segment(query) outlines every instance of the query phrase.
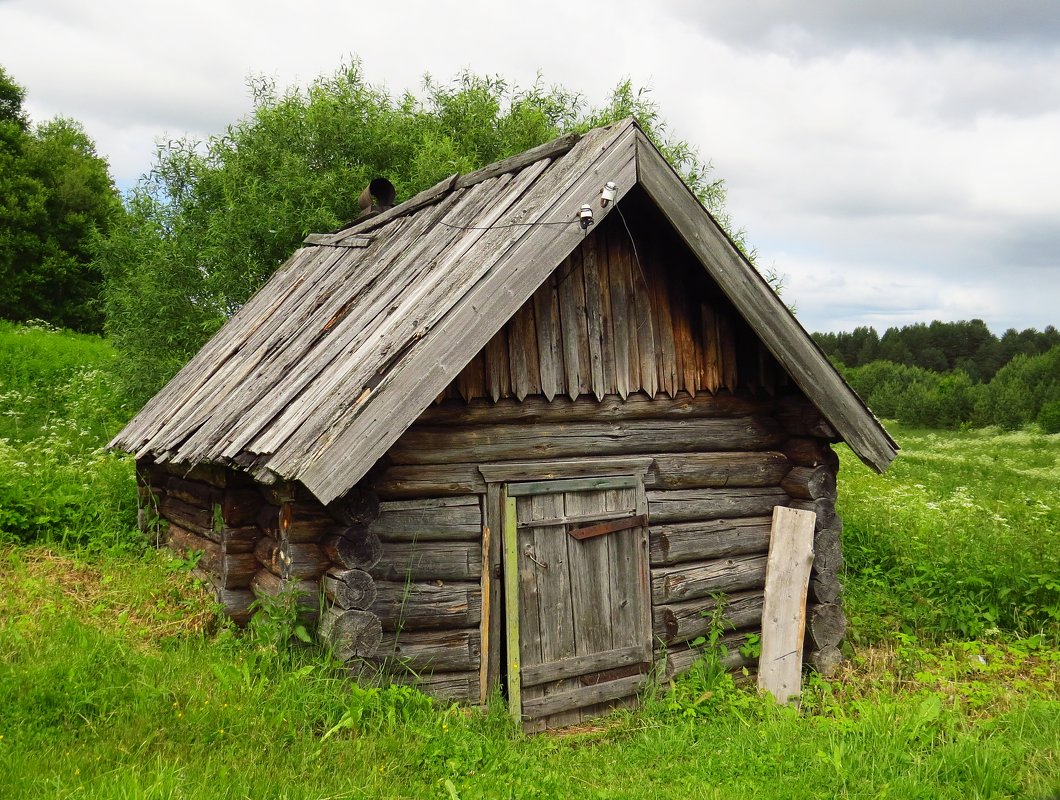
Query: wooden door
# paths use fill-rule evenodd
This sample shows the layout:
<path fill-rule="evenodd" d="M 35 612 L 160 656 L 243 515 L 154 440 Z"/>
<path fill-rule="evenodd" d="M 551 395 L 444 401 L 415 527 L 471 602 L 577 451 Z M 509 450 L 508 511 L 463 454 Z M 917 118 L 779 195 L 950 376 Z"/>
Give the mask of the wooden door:
<path fill-rule="evenodd" d="M 504 537 L 504 558 L 509 700 L 513 712 L 529 731 L 564 726 L 605 713 L 612 705 L 634 701 L 652 661 L 646 508 L 641 480 L 632 476 L 516 483 L 506 486 Z"/>

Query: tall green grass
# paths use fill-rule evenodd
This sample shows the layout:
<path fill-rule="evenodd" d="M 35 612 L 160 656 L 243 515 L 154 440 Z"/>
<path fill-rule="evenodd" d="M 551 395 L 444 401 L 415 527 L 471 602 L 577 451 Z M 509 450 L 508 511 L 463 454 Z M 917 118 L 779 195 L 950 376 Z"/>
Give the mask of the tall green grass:
<path fill-rule="evenodd" d="M 137 547 L 137 539 L 130 534 L 135 521 L 135 491 L 131 459 L 101 449 L 123 424 L 130 412 L 117 393 L 112 367 L 115 353 L 101 338 L 60 331 L 44 325 L 22 326 L 0 321 L 0 541 L 47 542 L 96 547 Z"/>
<path fill-rule="evenodd" d="M 992 429 L 945 433 L 892 427 L 904 450 L 884 476 L 873 475 L 843 448 L 839 491 L 847 566 L 847 605 L 855 619 L 855 632 L 871 641 L 895 630 L 938 638 L 956 636 L 973 638 L 1004 633 L 1025 635 L 1044 634 L 1055 642 L 1060 636 L 1060 437 L 1029 430 L 1005 433 Z"/>

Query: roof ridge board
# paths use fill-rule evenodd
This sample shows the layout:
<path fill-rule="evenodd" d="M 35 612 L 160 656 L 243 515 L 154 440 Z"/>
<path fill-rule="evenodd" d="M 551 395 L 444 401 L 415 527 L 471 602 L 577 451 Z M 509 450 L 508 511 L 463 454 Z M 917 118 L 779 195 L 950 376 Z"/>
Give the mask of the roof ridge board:
<path fill-rule="evenodd" d="M 338 357 L 346 346 L 349 336 L 356 336 L 359 328 L 348 329 L 342 320 L 351 319 L 355 322 L 364 316 L 351 317 L 352 305 L 337 325 L 333 326 L 327 335 L 315 337 L 310 346 L 284 360 L 281 368 L 287 368 L 294 359 L 301 359 L 303 368 L 289 381 L 276 382 L 262 402 L 253 410 L 266 421 L 255 427 L 244 417 L 241 421 L 242 432 L 236 436 L 212 443 L 210 453 L 217 456 L 235 457 L 242 448 L 259 437 L 275 418 L 283 413 L 288 403 L 292 402 L 326 365 L 315 371 L 309 366 L 321 359 L 321 346 L 325 355 L 332 350 L 339 350 L 332 357 Z M 432 215 L 428 214 L 421 218 L 409 217 L 407 224 L 400 229 L 392 228 L 396 235 L 390 236 L 376 248 L 370 261 L 373 268 L 364 272 L 365 280 L 355 289 L 369 305 L 357 310 L 371 314 L 378 313 L 379 301 L 373 295 L 374 289 L 385 278 L 389 285 L 393 283 L 396 266 L 415 257 L 415 251 L 398 246 L 403 239 L 410 238 L 419 242 L 426 242 L 422 234 L 433 227 Z M 437 207 L 442 213 L 458 201 L 459 195 L 455 195 Z"/>
<path fill-rule="evenodd" d="M 452 336 L 425 336 L 406 358 L 406 369 L 391 370 L 366 404 L 343 425 L 333 426 L 327 442 L 317 442 L 304 454 L 293 460 L 286 454 L 273 462 L 275 470 L 296 476 L 320 497 L 336 498 L 355 484 L 380 454 L 407 428 L 452 377 L 522 305 L 524 284 L 535 284 L 525 292 L 528 298 L 574 246 L 554 227 L 530 227 L 495 257 L 466 294 L 448 312 L 452 325 L 435 325 L 434 332 L 443 329 Z M 567 212 L 561 206 L 572 199 L 581 205 L 580 192 L 597 189 L 601 169 L 611 171 L 611 179 L 624 171 L 630 173 L 620 190 L 624 195 L 636 182 L 635 154 L 629 126 L 623 124 L 617 129 L 596 129 L 582 139 L 585 152 L 569 155 L 555 163 L 568 169 L 549 173 L 550 184 L 533 188 L 543 196 L 532 208 L 537 220 Z M 557 263 L 534 269 L 535 259 L 527 259 L 510 271 L 511 261 L 543 243 L 546 252 L 536 261 Z M 407 401 L 401 406 L 388 405 L 384 399 L 396 393 Z M 470 324 L 460 326 L 453 317 L 459 308 Z M 512 289 L 513 279 L 520 286 L 518 297 Z M 456 362 L 449 360 L 455 352 L 461 353 Z M 482 314 L 482 308 L 491 308 L 490 314 Z"/>
<path fill-rule="evenodd" d="M 637 140 L 638 180 L 739 312 L 751 325 L 771 353 L 818 408 L 842 415 L 841 424 L 829 419 L 852 446 L 859 440 L 858 448 L 878 449 L 859 435 L 857 418 L 850 418 L 842 407 L 836 408 L 827 399 L 834 396 L 837 402 L 853 404 L 860 416 L 871 421 L 876 435 L 881 436 L 888 447 L 896 449 L 897 445 L 872 413 L 830 363 L 817 345 L 774 291 L 642 131 Z M 705 237 L 687 237 L 670 214 L 679 212 L 674 206 L 680 203 L 681 191 L 685 197 L 684 203 L 694 203 L 699 213 L 706 216 L 721 247 L 709 258 L 696 251 L 711 248 Z M 806 365 L 796 352 L 788 352 L 781 346 L 786 339 L 774 328 L 778 324 L 789 327 L 794 335 L 793 344 L 800 341 L 811 363 Z M 660 201 L 656 193 L 670 188 L 659 183 L 664 175 L 676 194 L 668 199 L 672 202 Z M 873 467 L 882 470 L 894 456 L 888 456 L 886 449 L 875 454 L 884 466 L 870 462 Z M 822 379 L 840 392 L 838 396 L 824 393 L 818 385 Z M 733 281 L 742 282 L 753 294 L 741 294 Z M 731 273 L 723 266 L 726 259 L 736 267 Z M 769 307 L 770 315 L 757 307 L 758 302 Z M 717 275 L 709 266 L 713 261 Z"/>
<path fill-rule="evenodd" d="M 243 395 L 244 381 L 262 361 L 261 350 L 266 349 L 287 326 L 296 324 L 297 317 L 290 313 L 274 313 L 257 317 L 262 322 L 249 328 L 245 325 L 234 325 L 234 331 L 244 334 L 237 339 L 239 343 L 225 360 L 216 364 L 214 369 L 184 401 L 189 410 L 159 432 L 164 437 L 167 446 L 181 453 L 187 448 L 194 452 L 193 442 L 208 422 L 219 425 L 216 413 L 231 401 L 233 394 Z M 322 251 L 328 255 L 318 260 L 311 272 L 302 272 L 303 281 L 292 283 L 291 289 L 276 305 L 276 312 L 293 304 L 309 304 L 315 288 L 328 279 L 334 265 L 347 256 L 345 250 Z M 217 382 L 231 389 L 227 392 L 216 389 Z"/>
<path fill-rule="evenodd" d="M 164 430 L 178 411 L 198 389 L 203 380 L 207 380 L 233 355 L 238 339 L 236 332 L 243 319 L 258 313 L 259 307 L 268 308 L 273 296 L 280 299 L 298 285 L 301 273 L 295 268 L 320 255 L 315 251 L 302 247 L 277 272 L 282 282 L 267 292 L 262 286 L 176 375 L 152 398 L 108 446 L 124 445 L 141 457 L 143 448 Z M 195 374 L 201 371 L 208 374 L 195 383 Z M 118 441 L 134 435 L 138 440 Z M 281 304 L 273 301 L 274 306 Z"/>
<path fill-rule="evenodd" d="M 545 158 L 554 159 L 567 153 L 575 146 L 582 136 L 576 133 L 569 133 L 558 137 L 550 141 L 481 168 L 458 178 L 455 185 L 460 188 L 466 188 L 488 179 L 507 172 L 514 172 L 525 168 Z"/>
<path fill-rule="evenodd" d="M 289 414 L 300 414 L 294 408 L 295 404 L 302 404 L 309 386 L 339 358 L 350 358 L 349 349 L 374 319 L 393 303 L 394 291 L 400 292 L 400 286 L 384 296 L 375 298 L 362 326 L 339 338 L 331 337 L 328 347 L 339 352 L 326 352 L 316 356 L 321 366 L 314 372 L 304 371 L 295 383 L 270 399 L 270 405 L 275 406 L 268 424 L 240 439 L 243 446 L 253 446 L 256 452 L 274 452 L 292 433 L 282 433 L 289 426 L 281 420 Z M 458 236 L 458 231 L 440 226 L 436 222 L 451 213 L 462 213 L 462 203 L 471 203 L 474 210 L 488 201 L 488 186 L 484 183 L 481 188 L 456 191 L 435 207 L 435 213 L 423 216 L 421 224 L 408 234 L 415 233 L 413 246 L 397 251 L 398 258 L 393 262 L 398 273 L 414 278 L 432 252 L 431 247 L 443 249 Z"/>
<path fill-rule="evenodd" d="M 524 196 L 535 180 L 553 161 L 542 159 L 538 170 L 528 169 L 514 176 L 510 173 L 503 173 L 495 179 L 501 183 L 492 194 L 503 192 L 505 196 L 500 199 L 487 195 L 485 204 L 474 210 L 469 223 L 486 223 L 458 232 L 451 242 L 456 246 L 437 256 L 434 267 L 421 275 L 426 277 L 411 291 L 401 295 L 400 304 L 379 324 L 369 326 L 370 334 L 349 355 L 347 360 L 352 369 L 346 369 L 314 385 L 304 400 L 309 404 L 302 411 L 303 420 L 295 425 L 289 436 L 303 438 L 302 423 L 314 413 L 323 421 L 341 413 L 345 402 L 357 401 L 366 383 L 382 368 L 387 354 L 399 351 L 424 333 L 415 330 L 423 324 L 420 317 L 413 318 L 411 329 L 404 335 L 403 330 L 410 327 L 407 319 L 422 305 L 430 317 L 432 304 L 444 306 L 445 299 L 459 289 L 460 273 L 457 268 L 468 252 L 492 231 L 490 227 Z M 347 383 L 351 389 L 343 395 L 345 401 L 334 395 L 336 388 Z M 332 415 L 325 409 L 329 406 L 338 406 Z M 324 422 L 314 427 L 329 427 L 330 423 Z M 303 437 L 311 441 L 316 438 L 314 434 Z M 484 182 L 475 186 L 488 185 Z"/>

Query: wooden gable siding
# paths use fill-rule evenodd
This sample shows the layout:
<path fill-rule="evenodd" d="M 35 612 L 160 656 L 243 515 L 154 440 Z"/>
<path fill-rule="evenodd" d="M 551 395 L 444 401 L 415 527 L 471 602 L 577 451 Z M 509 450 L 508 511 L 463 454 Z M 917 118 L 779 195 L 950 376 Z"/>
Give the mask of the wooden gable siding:
<path fill-rule="evenodd" d="M 654 219 L 649 206 L 633 204 L 629 231 L 615 215 L 593 230 L 439 396 L 438 401 L 513 398 L 520 401 L 531 395 L 602 398 L 616 394 L 624 400 L 632 391 L 675 398 L 678 392 L 761 391 L 772 393 L 787 381 L 775 360 L 694 261 L 688 250 Z"/>

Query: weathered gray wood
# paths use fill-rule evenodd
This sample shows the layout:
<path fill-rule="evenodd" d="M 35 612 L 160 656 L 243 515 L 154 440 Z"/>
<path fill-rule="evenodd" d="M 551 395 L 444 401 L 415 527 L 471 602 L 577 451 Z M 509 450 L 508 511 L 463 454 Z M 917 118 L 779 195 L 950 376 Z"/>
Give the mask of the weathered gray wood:
<path fill-rule="evenodd" d="M 324 575 L 321 581 L 324 592 L 328 599 L 338 607 L 344 609 L 367 609 L 373 604 L 376 598 L 376 588 L 374 580 L 367 572 L 357 569 L 332 569 Z"/>
<path fill-rule="evenodd" d="M 791 437 L 784 442 L 781 449 L 793 464 L 811 467 L 824 465 L 838 471 L 839 459 L 827 440 L 811 437 Z"/>
<path fill-rule="evenodd" d="M 597 652 L 581 656 L 575 656 L 534 666 L 524 668 L 522 678 L 523 687 L 534 686 L 600 671 L 644 662 L 645 652 L 643 646 L 638 645 Z"/>
<path fill-rule="evenodd" d="M 214 531 L 215 527 L 218 531 L 223 525 L 218 513 L 216 519 L 212 510 L 200 508 L 187 503 L 167 494 L 160 503 L 160 512 L 162 517 L 186 529 L 205 536 Z"/>
<path fill-rule="evenodd" d="M 425 465 L 387 465 L 372 481 L 372 485 L 382 500 L 406 499 L 410 498 L 485 493 L 486 485 L 476 463 L 464 463 Z"/>
<path fill-rule="evenodd" d="M 204 482 L 189 480 L 171 474 L 165 481 L 164 488 L 166 494 L 195 507 L 212 511 L 214 504 L 220 503 L 224 494 L 224 491 Z"/>
<path fill-rule="evenodd" d="M 634 476 L 644 475 L 652 465 L 654 459 L 650 457 L 611 457 L 607 458 L 551 459 L 532 461 L 521 461 L 479 465 L 477 469 L 488 482 L 548 481 L 588 477 L 619 476 L 623 475 Z"/>
<path fill-rule="evenodd" d="M 523 715 L 532 718 L 553 716 L 563 711 L 578 709 L 637 694 L 647 679 L 645 675 L 634 675 L 589 686 L 579 687 L 569 691 L 551 694 L 523 701 Z"/>
<path fill-rule="evenodd" d="M 436 203 L 440 197 L 456 189 L 459 176 L 455 174 L 443 179 L 433 186 L 422 191 L 410 199 L 361 222 L 353 225 L 333 235 L 331 244 L 344 244 L 350 240 L 356 240 L 365 238 L 356 234 L 381 227 L 398 218 L 409 215 L 426 206 Z"/>
<path fill-rule="evenodd" d="M 421 323 L 429 328 L 446 316 L 444 342 L 438 337 L 425 337 L 404 356 L 403 369 L 387 373 L 373 393 L 375 403 L 360 406 L 362 413 L 350 418 L 348 405 L 318 410 L 324 426 L 333 427 L 336 420 L 343 420 L 344 430 L 329 438 L 325 449 L 319 448 L 309 435 L 300 435 L 298 445 L 270 459 L 270 466 L 280 472 L 297 466 L 302 481 L 324 500 L 344 490 L 350 481 L 359 480 L 365 469 L 397 439 L 401 432 L 447 384 L 453 372 L 452 354 L 478 351 L 496 331 L 496 319 L 507 319 L 517 310 L 573 245 L 569 233 L 554 226 L 536 226 L 518 230 L 506 228 L 485 239 L 478 259 L 454 277 L 453 284 L 438 288 L 457 298 L 456 304 L 442 303 L 435 314 Z M 574 150 L 532 189 L 533 202 L 524 206 L 525 216 L 507 217 L 512 222 L 531 222 L 570 219 L 584 192 L 598 185 L 597 174 L 580 170 L 572 175 L 575 165 L 589 164 L 614 176 L 620 188 L 633 185 L 635 170 L 629 144 L 630 129 L 619 126 L 601 133 L 601 138 L 583 137 Z M 378 402 L 383 397 L 407 398 L 424 396 L 424 402 Z M 489 303 L 495 315 L 487 319 L 478 311 Z M 473 286 L 468 292 L 452 291 L 455 285 Z M 321 469 L 323 450 L 328 452 L 327 469 Z"/>
<path fill-rule="evenodd" d="M 666 489 L 725 487 L 752 487 L 777 486 L 791 469 L 791 464 L 783 454 L 775 451 L 757 452 L 691 453 L 656 455 L 651 473 L 645 480 L 646 488 Z"/>
<path fill-rule="evenodd" d="M 655 568 L 651 570 L 652 602 L 657 605 L 711 595 L 719 592 L 730 593 L 764 586 L 767 556 L 755 555 L 716 560 L 673 567 Z"/>
<path fill-rule="evenodd" d="M 467 542 L 387 542 L 382 549 L 381 560 L 369 570 L 373 576 L 382 580 L 399 581 L 410 579 L 414 581 L 431 580 L 475 580 L 480 578 L 482 570 L 482 546 L 479 541 Z"/>
<path fill-rule="evenodd" d="M 508 341 L 508 348 L 510 363 L 512 392 L 517 400 L 521 401 L 528 395 L 535 395 L 541 393 L 541 383 L 538 353 L 536 349 L 537 336 L 532 304 L 526 303 L 515 315 L 511 323 L 512 333 Z"/>
<path fill-rule="evenodd" d="M 584 283 L 585 312 L 589 361 L 590 390 L 597 400 L 615 392 L 614 386 L 607 384 L 604 355 L 605 335 L 604 331 L 605 319 L 603 308 L 603 286 L 597 259 L 596 237 L 582 244 L 582 267 Z"/>
<path fill-rule="evenodd" d="M 303 501 L 284 502 L 279 508 L 278 518 L 280 535 L 288 541 L 296 543 L 310 543 L 317 542 L 341 529 L 343 524 L 335 520 L 321 504 Z"/>
<path fill-rule="evenodd" d="M 255 549 L 254 554 L 261 565 L 283 579 L 295 579 L 318 578 L 329 568 L 332 562 L 319 545 L 312 543 L 294 543 L 276 540 L 269 537 L 262 537 Z"/>
<path fill-rule="evenodd" d="M 817 572 L 811 576 L 809 586 L 809 596 L 815 603 L 830 604 L 838 603 L 842 593 L 842 587 L 835 572 Z"/>
<path fill-rule="evenodd" d="M 462 188 L 470 187 L 478 183 L 505 173 L 518 171 L 543 159 L 550 159 L 558 157 L 570 151 L 580 139 L 580 134 L 567 134 L 524 152 L 487 166 L 458 178 L 456 185 Z"/>
<path fill-rule="evenodd" d="M 469 496 L 417 501 L 389 501 L 380 504 L 380 516 L 369 524 L 368 529 L 385 541 L 475 540 L 481 536 L 482 518 L 479 497 Z"/>
<path fill-rule="evenodd" d="M 376 581 L 377 597 L 370 610 L 380 618 L 385 630 L 428 630 L 458 628 L 469 628 L 478 625 L 481 619 L 481 596 L 478 583 L 462 582 L 445 583 L 401 582 Z"/>
<path fill-rule="evenodd" d="M 773 516 L 773 528 L 768 559 L 762 623 L 762 647 L 759 662 L 758 689 L 770 692 L 779 703 L 784 704 L 801 690 L 802 649 L 806 620 L 806 602 L 808 581 L 813 557 L 812 547 L 814 520 L 812 512 L 776 507 Z"/>
<path fill-rule="evenodd" d="M 846 635 L 847 621 L 840 606 L 832 604 L 822 604 L 810 607 L 807 625 L 807 633 L 814 650 L 818 650 L 831 646 L 838 646 Z"/>
<path fill-rule="evenodd" d="M 710 634 L 713 624 L 712 615 L 717 606 L 717 600 L 711 596 L 677 603 L 653 606 L 653 633 L 659 640 L 668 645 L 689 641 Z M 763 606 L 763 591 L 751 590 L 726 595 L 722 604 L 723 619 L 726 628 L 737 629 L 760 626 Z"/>
<path fill-rule="evenodd" d="M 641 184 L 701 263 L 791 377 L 818 407 L 826 410 L 829 418 L 858 456 L 879 472 L 884 470 L 896 454 L 897 446 L 831 365 L 767 283 L 746 260 L 643 134 L 637 133 L 637 159 Z"/>
<path fill-rule="evenodd" d="M 815 568 L 822 571 L 829 571 L 836 574 L 843 567 L 843 560 L 841 538 L 841 528 L 836 527 L 816 531 L 814 536 Z"/>
<path fill-rule="evenodd" d="M 807 436 L 825 439 L 833 439 L 837 437 L 836 431 L 818 409 L 802 393 L 796 394 L 785 394 L 778 400 L 777 417 L 786 430 L 794 436 Z"/>
<path fill-rule="evenodd" d="M 546 401 L 551 402 L 553 398 L 565 391 L 565 365 L 563 360 L 559 318 L 558 293 L 555 272 L 535 291 L 532 297 L 536 327 L 539 373 L 542 393 Z"/>
<path fill-rule="evenodd" d="M 284 595 L 292 596 L 298 608 L 313 615 L 319 612 L 321 587 L 319 580 L 301 579 L 282 579 L 267 569 L 262 568 L 256 572 L 251 583 L 251 589 L 257 598 L 274 598 Z"/>
<path fill-rule="evenodd" d="M 647 492 L 651 522 L 655 525 L 662 523 L 771 515 L 773 507 L 780 505 L 786 506 L 791 502 L 787 494 L 779 488 L 742 488 L 738 489 L 703 489 L 652 491 Z"/>
<path fill-rule="evenodd" d="M 336 658 L 342 661 L 373 656 L 378 650 L 382 640 L 382 629 L 379 618 L 367 611 L 359 610 L 346 610 L 335 608 L 326 608 L 321 615 L 318 633 L 320 640 L 331 649 Z"/>
<path fill-rule="evenodd" d="M 484 566 L 490 586 L 488 598 L 484 596 L 483 613 L 485 682 L 480 686 L 483 696 L 481 701 L 500 688 L 502 667 L 502 648 L 504 641 L 503 623 L 506 597 L 502 591 L 504 538 L 503 522 L 504 518 L 504 498 L 501 484 L 492 484 L 488 487 L 484 502 L 484 514 L 491 544 Z"/>
<path fill-rule="evenodd" d="M 726 418 L 769 415 L 772 405 L 770 401 L 743 395 L 698 393 L 695 397 L 681 391 L 672 399 L 661 395 L 653 399 L 643 392 L 631 392 L 625 400 L 616 395 L 609 395 L 598 401 L 592 398 L 581 398 L 575 402 L 561 396 L 551 401 L 539 396 L 529 396 L 521 403 L 508 399 L 495 404 L 478 402 L 468 404 L 451 402 L 427 408 L 417 421 L 416 425 L 445 426 L 468 426 L 499 423 L 591 421 L 604 420 Z"/>
<path fill-rule="evenodd" d="M 612 230 L 605 235 L 608 257 L 608 281 L 615 364 L 616 392 L 624 401 L 632 390 L 639 387 L 639 361 L 636 348 L 637 340 L 632 321 L 633 299 L 628 255 L 619 237 L 625 234 Z M 634 371 L 637 377 L 633 381 Z"/>
<path fill-rule="evenodd" d="M 196 552 L 201 553 L 197 562 L 197 567 L 210 577 L 211 582 L 216 586 L 226 589 L 246 589 L 258 567 L 257 560 L 252 552 L 229 553 L 222 546 L 202 536 L 171 523 L 169 529 L 168 546 L 176 552 L 187 555 Z"/>
<path fill-rule="evenodd" d="M 253 613 L 252 606 L 255 600 L 254 594 L 246 589 L 231 589 L 217 588 L 212 591 L 216 600 L 225 613 L 236 625 L 243 626 L 248 623 Z"/>
<path fill-rule="evenodd" d="M 418 426 L 412 427 L 388 453 L 395 464 L 407 464 L 516 460 L 583 456 L 587 454 L 609 455 L 663 452 L 763 450 L 779 444 L 782 435 L 771 418 L 754 416 L 737 418 L 701 418 L 682 420 L 620 420 L 604 422 L 543 422 L 532 426 L 515 424 L 480 425 L 473 428 Z"/>
<path fill-rule="evenodd" d="M 640 484 L 639 478 L 632 476 L 603 476 L 599 477 L 571 478 L 541 481 L 530 481 L 522 483 L 513 483 L 507 487 L 508 495 L 517 497 L 538 494 L 554 494 L 564 492 L 574 492 L 603 490 L 617 488 L 633 488 Z"/>
<path fill-rule="evenodd" d="M 770 516 L 755 517 L 657 525 L 650 527 L 650 550 L 652 567 L 755 553 L 764 553 L 768 551 L 771 526 Z"/>
<path fill-rule="evenodd" d="M 511 397 L 513 388 L 512 377 L 512 364 L 506 328 L 501 328 L 490 340 L 484 349 L 485 371 L 485 377 L 489 396 L 495 403 L 501 398 Z"/>
<path fill-rule="evenodd" d="M 526 528 L 520 535 L 519 569 L 520 589 L 519 647 L 521 656 L 520 677 L 524 720 L 527 715 L 524 705 L 546 694 L 543 686 L 527 686 L 523 678 L 526 670 L 574 656 L 576 652 L 577 598 L 573 593 L 572 580 L 575 576 L 575 562 L 569 559 L 564 527 L 539 524 L 544 520 L 562 518 L 568 511 L 562 494 L 541 494 L 517 498 L 518 524 Z M 550 689 L 556 691 L 574 685 L 574 681 L 565 681 Z M 542 723 L 535 723 L 531 728 L 540 730 Z"/>
<path fill-rule="evenodd" d="M 749 635 L 758 635 L 761 631 L 751 628 L 726 634 L 718 640 L 717 645 L 725 651 L 723 655 L 719 654 L 719 661 L 721 665 L 730 670 L 746 667 L 754 668 L 757 659 L 741 654 L 740 649 Z M 677 675 L 689 669 L 695 661 L 703 655 L 702 649 L 684 644 L 677 644 L 665 650 L 665 663 L 661 672 L 667 678 Z"/>
<path fill-rule="evenodd" d="M 338 535 L 325 538 L 321 543 L 321 548 L 333 564 L 342 568 L 370 570 L 381 560 L 383 552 L 382 544 L 377 534 L 362 526 L 355 526 L 341 531 Z"/>
<path fill-rule="evenodd" d="M 842 520 L 836 512 L 834 499 L 828 498 L 821 498 L 816 500 L 792 500 L 787 505 L 796 509 L 815 512 L 816 516 L 816 529 L 821 530 L 842 527 Z"/>
<path fill-rule="evenodd" d="M 816 467 L 797 466 L 791 469 L 781 482 L 781 486 L 792 498 L 806 500 L 829 499 L 835 501 L 837 485 L 835 472 L 828 467 L 823 465 Z"/>
<path fill-rule="evenodd" d="M 387 679 L 390 683 L 401 685 L 412 685 L 424 693 L 444 702 L 474 702 L 478 695 L 478 671 L 456 672 L 415 673 L 406 671 L 395 670 Z"/>
<path fill-rule="evenodd" d="M 218 530 L 211 530 L 205 533 L 206 538 L 222 546 L 226 553 L 252 553 L 256 544 L 263 532 L 255 525 L 240 527 L 225 527 Z"/>
<path fill-rule="evenodd" d="M 379 648 L 373 660 L 397 662 L 413 671 L 435 673 L 465 671 L 477 669 L 481 660 L 480 634 L 477 629 L 460 630 L 384 632 Z"/>
<path fill-rule="evenodd" d="M 581 252 L 576 250 L 560 265 L 557 286 L 559 305 L 559 319 L 567 395 L 572 401 L 577 399 L 588 385 L 588 350 L 587 335 L 584 331 L 586 323 L 584 309 L 584 289 L 582 285 L 581 262 Z M 583 288 L 580 293 L 576 292 L 576 288 Z M 581 344 L 585 345 L 583 353 Z"/>
<path fill-rule="evenodd" d="M 839 648 L 835 646 L 828 646 L 821 649 L 810 652 L 807 656 L 806 661 L 813 669 L 826 678 L 834 676 L 842 665 L 845 660 Z"/>
<path fill-rule="evenodd" d="M 355 488 L 325 508 L 327 513 L 346 527 L 360 525 L 370 522 L 378 516 L 380 508 L 378 495 L 375 491 L 364 488 Z"/>

